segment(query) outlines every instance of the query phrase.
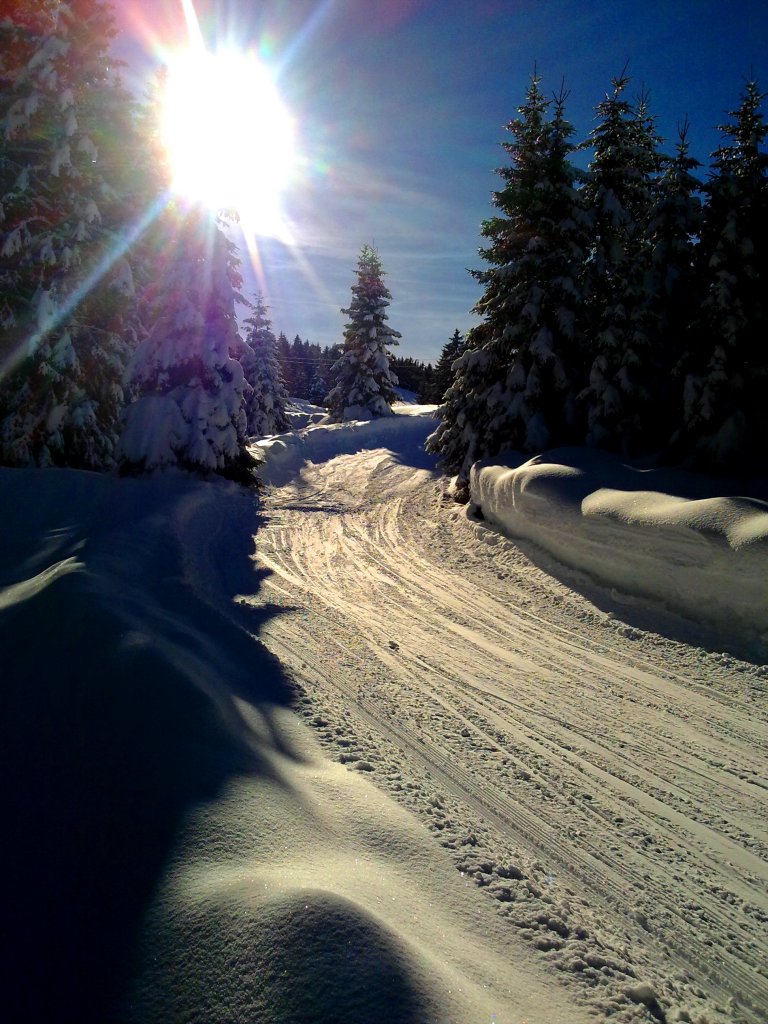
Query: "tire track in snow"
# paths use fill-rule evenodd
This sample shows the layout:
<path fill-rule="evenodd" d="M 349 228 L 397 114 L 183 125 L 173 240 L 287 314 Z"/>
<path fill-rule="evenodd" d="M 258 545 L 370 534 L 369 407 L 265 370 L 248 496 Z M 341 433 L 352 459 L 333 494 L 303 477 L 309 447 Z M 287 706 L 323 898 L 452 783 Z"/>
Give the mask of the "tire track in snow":
<path fill-rule="evenodd" d="M 649 949 L 657 964 L 674 963 L 722 1004 L 733 998 L 749 1021 L 768 1005 L 768 987 L 763 964 L 768 905 L 764 826 L 765 723 L 756 717 L 745 676 L 722 666 L 714 656 L 644 636 L 628 639 L 589 604 L 531 566 L 510 542 L 484 536 L 451 507 L 441 506 L 431 484 L 405 495 L 376 493 L 373 472 L 360 495 L 361 457 L 331 462 L 334 488 L 324 493 L 322 467 L 316 467 L 311 512 L 302 512 L 302 491 L 273 494 L 271 523 L 257 536 L 259 561 L 275 575 L 265 584 L 306 608 L 307 619 L 286 615 L 270 625 L 267 642 L 326 693 L 330 706 L 338 698 L 363 727 L 373 730 L 404 751 L 404 771 L 427 770 L 450 794 L 493 823 L 497 831 L 569 877 L 622 938 Z M 330 644 L 347 653 L 346 661 L 312 655 Z"/>

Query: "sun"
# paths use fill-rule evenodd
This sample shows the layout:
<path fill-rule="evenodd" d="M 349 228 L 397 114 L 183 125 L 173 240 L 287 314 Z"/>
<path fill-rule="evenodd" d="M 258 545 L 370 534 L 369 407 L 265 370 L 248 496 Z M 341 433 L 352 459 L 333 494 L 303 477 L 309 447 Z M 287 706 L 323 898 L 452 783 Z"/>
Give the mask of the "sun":
<path fill-rule="evenodd" d="M 258 234 L 279 235 L 284 232 L 281 198 L 295 171 L 294 123 L 268 72 L 255 55 L 230 51 L 213 53 L 195 47 L 169 62 L 163 107 L 163 136 L 171 167 L 173 191 L 178 194 L 216 209 L 236 209 L 246 229 Z"/>

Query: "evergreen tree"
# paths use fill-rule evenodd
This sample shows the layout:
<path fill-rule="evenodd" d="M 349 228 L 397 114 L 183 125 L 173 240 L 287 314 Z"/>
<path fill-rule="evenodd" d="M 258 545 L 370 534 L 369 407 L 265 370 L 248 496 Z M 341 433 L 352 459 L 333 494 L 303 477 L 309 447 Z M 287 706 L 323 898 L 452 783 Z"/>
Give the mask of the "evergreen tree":
<path fill-rule="evenodd" d="M 456 329 L 449 340 L 443 347 L 432 376 L 430 401 L 442 402 L 454 379 L 453 366 L 461 352 L 464 344 L 464 336 Z"/>
<path fill-rule="evenodd" d="M 393 357 L 390 361 L 391 368 L 398 378 L 400 388 L 414 392 L 418 394 L 423 386 L 425 374 L 425 363 L 410 357 Z"/>
<path fill-rule="evenodd" d="M 469 332 L 463 354 L 453 362 L 453 378 L 440 411 L 442 424 L 427 442 L 430 450 L 440 455 L 444 467 L 466 481 L 471 462 L 508 448 L 532 451 L 573 439 L 578 386 L 580 301 L 577 279 L 584 252 L 584 221 L 575 187 L 576 173 L 570 163 L 572 129 L 564 115 L 564 93 L 554 99 L 554 116 L 548 116 L 551 103 L 542 95 L 539 76 L 534 73 L 520 115 L 506 126 L 514 139 L 503 144 L 512 164 L 498 170 L 505 186 L 492 197 L 499 214 L 483 223 L 482 234 L 490 243 L 479 251 L 491 269 L 472 272 L 486 288 L 475 309 L 483 318 L 483 325 Z"/>
<path fill-rule="evenodd" d="M 308 345 L 297 333 L 290 347 L 290 358 L 293 387 L 293 395 L 304 400 L 308 400 L 312 372 L 309 364 L 308 351 Z"/>
<path fill-rule="evenodd" d="M 695 316 L 697 296 L 696 287 L 695 262 L 702 210 L 699 195 L 701 184 L 695 175 L 699 162 L 690 155 L 687 139 L 688 125 L 687 120 L 679 127 L 679 138 L 674 156 L 665 160 L 663 174 L 655 181 L 646 239 L 650 249 L 650 321 L 655 329 L 653 364 L 656 382 L 653 388 L 655 410 L 646 427 L 650 439 L 649 448 L 662 447 L 682 425 L 681 386 L 681 362 L 690 343 L 690 328 Z"/>
<path fill-rule="evenodd" d="M 462 353 L 453 364 L 454 379 L 444 396 L 438 412 L 441 421 L 434 433 L 427 438 L 425 449 L 440 456 L 440 464 L 447 473 L 458 475 L 457 499 L 467 500 L 469 473 L 472 463 L 489 455 L 480 428 L 486 416 L 488 384 L 498 374 L 498 367 L 493 364 L 489 344 L 492 328 L 487 321 L 467 331 Z"/>
<path fill-rule="evenodd" d="M 748 469 L 768 467 L 768 418 L 765 413 L 765 394 L 768 387 L 768 359 L 766 355 L 766 269 L 768 265 L 768 154 L 764 148 L 768 127 L 760 108 L 765 97 L 754 80 L 747 83 L 738 108 L 729 115 L 733 120 L 719 128 L 725 140 L 714 155 L 713 175 L 705 186 L 706 198 L 698 264 L 702 282 L 701 309 L 693 330 L 695 347 L 688 357 L 689 372 L 685 384 L 683 445 L 692 451 L 694 462 L 720 469 L 739 465 Z"/>
<path fill-rule="evenodd" d="M 287 339 L 285 333 L 281 331 L 278 336 L 277 343 L 277 352 L 281 379 L 283 380 L 286 391 L 289 396 L 297 397 L 294 385 L 294 380 L 293 365 L 291 361 L 291 346 Z"/>
<path fill-rule="evenodd" d="M 316 405 L 322 406 L 325 402 L 325 397 L 328 391 L 328 382 L 325 374 L 323 371 L 322 364 L 318 364 L 315 370 L 310 386 L 309 401 Z"/>
<path fill-rule="evenodd" d="M 635 108 L 623 96 L 629 80 L 624 73 L 612 81 L 613 91 L 597 108 L 599 122 L 588 139 L 595 151 L 582 197 L 592 217 L 590 252 L 585 266 L 584 289 L 588 306 L 587 335 L 588 382 L 582 393 L 587 413 L 587 443 L 633 454 L 647 445 L 646 426 L 653 414 L 654 354 L 655 327 L 652 316 L 650 250 L 647 240 L 647 226 L 651 210 L 653 177 L 660 167 L 658 142 L 644 96 Z"/>
<path fill-rule="evenodd" d="M 401 335 L 387 324 L 388 316 L 385 311 L 391 300 L 391 295 L 384 283 L 384 274 L 380 259 L 375 249 L 365 244 L 358 260 L 356 282 L 352 287 L 352 300 L 350 306 L 341 311 L 351 319 L 344 331 L 344 352 L 331 369 L 332 388 L 326 400 L 332 422 L 348 419 L 368 419 L 392 414 L 391 404 L 397 399 L 394 390 L 398 378 L 390 371 L 390 355 L 387 346 L 397 344 Z"/>
<path fill-rule="evenodd" d="M 126 219 L 135 212 L 120 193 L 127 179 L 116 151 L 131 123 L 130 104 L 110 61 L 109 46 L 115 31 L 110 7 L 99 0 L 72 0 L 67 4 L 14 0 L 10 16 L 0 22 L 0 137 L 0 380 L 0 460 L 11 465 L 69 465 L 101 470 L 113 464 L 123 397 L 120 378 L 136 333 L 132 271 L 124 255 L 129 234 Z"/>
<path fill-rule="evenodd" d="M 422 382 L 418 392 L 419 400 L 422 404 L 437 404 L 441 401 L 443 396 L 439 391 L 434 379 L 435 372 L 435 368 L 431 363 L 427 363 L 424 367 Z"/>
<path fill-rule="evenodd" d="M 245 397 L 246 430 L 249 436 L 262 437 L 287 431 L 289 424 L 286 414 L 287 394 L 281 378 L 277 350 L 277 343 L 262 295 L 258 294 L 253 302 L 250 316 L 245 321 L 245 339 L 236 355 L 239 359 L 249 388 Z"/>
<path fill-rule="evenodd" d="M 240 280 L 232 245 L 211 215 L 175 204 L 162 215 L 164 244 L 154 264 L 157 270 L 154 290 L 147 295 L 149 331 L 137 350 L 129 368 L 129 379 L 134 401 L 126 408 L 124 430 L 119 447 L 123 472 L 152 472 L 172 465 L 202 473 L 215 472 L 244 483 L 253 482 L 253 460 L 246 451 L 245 380 L 240 363 L 231 355 L 243 345 L 238 337 L 235 306 Z"/>

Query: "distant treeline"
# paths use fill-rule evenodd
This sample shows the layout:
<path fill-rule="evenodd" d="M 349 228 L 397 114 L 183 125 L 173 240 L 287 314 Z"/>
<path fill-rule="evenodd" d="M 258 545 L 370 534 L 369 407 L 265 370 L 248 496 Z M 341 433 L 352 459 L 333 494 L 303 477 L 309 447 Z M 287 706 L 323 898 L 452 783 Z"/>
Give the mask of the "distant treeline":
<path fill-rule="evenodd" d="M 323 405 L 332 385 L 331 368 L 343 352 L 343 345 L 323 346 L 303 339 L 297 334 L 291 342 L 282 331 L 277 338 L 278 359 L 282 378 L 289 395 Z M 450 383 L 449 375 L 445 371 L 450 369 L 450 363 L 446 368 L 443 356 L 436 366 L 410 357 L 403 358 L 391 357 L 389 365 L 397 377 L 401 388 L 414 392 L 421 403 L 435 404 L 441 401 Z"/>

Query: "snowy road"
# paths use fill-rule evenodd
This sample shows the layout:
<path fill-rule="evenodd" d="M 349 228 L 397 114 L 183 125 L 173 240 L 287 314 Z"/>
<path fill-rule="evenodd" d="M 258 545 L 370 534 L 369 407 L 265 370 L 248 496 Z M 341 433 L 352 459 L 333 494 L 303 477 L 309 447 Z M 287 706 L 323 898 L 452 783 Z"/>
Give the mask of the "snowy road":
<path fill-rule="evenodd" d="M 330 753 L 362 772 L 420 816 L 452 855 L 459 870 L 477 877 L 478 899 L 493 898 L 510 927 L 510 942 L 530 943 L 545 966 L 579 991 L 593 1008 L 629 1019 L 762 1021 L 768 1008 L 768 884 L 766 818 L 766 711 L 757 691 L 766 683 L 755 667 L 629 627 L 540 569 L 517 547 L 471 519 L 442 495 L 435 475 L 381 449 L 307 465 L 297 478 L 267 493 L 257 544 L 257 563 L 269 571 L 260 600 L 284 606 L 262 638 L 291 670 L 307 694 L 306 712 Z"/>

